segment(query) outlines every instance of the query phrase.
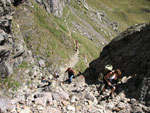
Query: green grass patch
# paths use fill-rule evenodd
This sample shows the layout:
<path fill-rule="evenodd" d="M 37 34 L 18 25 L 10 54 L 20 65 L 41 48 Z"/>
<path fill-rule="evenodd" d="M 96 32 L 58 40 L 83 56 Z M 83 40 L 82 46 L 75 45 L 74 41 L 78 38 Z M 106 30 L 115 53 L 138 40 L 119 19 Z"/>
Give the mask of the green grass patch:
<path fill-rule="evenodd" d="M 85 37 L 80 35 L 79 33 L 73 33 L 72 36 L 75 40 L 79 40 L 77 41 L 81 44 L 80 45 L 84 47 L 88 52 L 87 55 L 89 52 L 89 59 L 90 59 L 98 57 L 99 53 L 100 50 L 98 48 L 93 42 Z"/>
<path fill-rule="evenodd" d="M 4 87 L 5 90 L 12 89 L 12 91 L 17 91 L 17 89 L 22 85 L 11 76 L 7 76 L 6 78 L 0 78 L 0 88 L 3 89 Z"/>
<path fill-rule="evenodd" d="M 29 63 L 25 61 L 24 61 L 17 67 L 20 68 L 24 69 L 22 68 L 27 69 L 31 67 L 30 65 L 29 67 Z"/>

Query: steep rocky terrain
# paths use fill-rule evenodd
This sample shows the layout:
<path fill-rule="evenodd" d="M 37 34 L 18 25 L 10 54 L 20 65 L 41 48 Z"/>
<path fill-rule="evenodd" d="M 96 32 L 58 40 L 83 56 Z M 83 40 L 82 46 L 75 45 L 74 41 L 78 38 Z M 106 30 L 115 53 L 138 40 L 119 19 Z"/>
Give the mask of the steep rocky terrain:
<path fill-rule="evenodd" d="M 126 113 L 150 113 L 149 86 L 149 40 L 150 32 L 149 24 L 142 24 L 128 29 L 114 39 L 113 39 L 119 32 L 133 24 L 149 21 L 149 0 L 140 1 L 136 6 L 125 9 L 127 4 L 132 6 L 132 2 L 128 1 L 123 3 L 117 0 L 113 3 L 110 1 L 103 1 L 95 0 L 95 2 L 88 0 L 6 0 L 0 0 L 0 113 L 109 113 L 113 112 Z M 107 98 L 109 92 L 108 90 L 102 96 L 98 87 L 102 87 L 102 83 L 96 80 L 106 64 L 112 64 L 116 68 L 120 68 L 123 73 L 123 77 L 116 93 L 115 99 Z M 68 66 L 74 67 L 77 73 L 76 77 L 70 85 L 62 81 L 67 80 L 67 76 L 64 72 Z M 75 41 L 77 41 L 79 46 L 79 50 L 75 52 Z M 59 73 L 60 78 L 56 79 L 54 76 L 55 72 Z M 138 20 L 134 18 L 129 18 L 136 14 L 135 17 L 144 16 Z M 84 75 L 78 74 L 78 71 L 84 72 L 86 68 Z M 103 50 L 98 59 L 96 59 L 102 49 Z M 46 78 L 46 80 L 41 80 L 42 76 Z M 92 60 L 93 62 L 89 64 Z"/>

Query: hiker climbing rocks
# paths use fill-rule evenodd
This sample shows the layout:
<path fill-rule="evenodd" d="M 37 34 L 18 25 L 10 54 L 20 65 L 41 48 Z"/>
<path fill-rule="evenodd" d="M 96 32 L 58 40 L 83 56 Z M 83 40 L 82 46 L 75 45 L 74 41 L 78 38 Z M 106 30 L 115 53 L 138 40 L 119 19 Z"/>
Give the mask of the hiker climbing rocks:
<path fill-rule="evenodd" d="M 75 75 L 75 71 L 70 67 L 68 67 L 68 68 L 65 72 L 65 73 L 68 72 L 68 82 L 71 83 L 72 82 L 72 78 L 76 76 L 73 75 Z"/>
<path fill-rule="evenodd" d="M 105 85 L 103 89 L 101 94 L 106 90 L 104 89 L 111 88 L 111 92 L 109 96 L 111 96 L 113 99 L 114 95 L 114 91 L 116 90 L 116 86 L 118 78 L 121 74 L 121 73 L 120 69 L 115 69 L 117 70 L 113 70 L 103 77 L 103 80 Z"/>

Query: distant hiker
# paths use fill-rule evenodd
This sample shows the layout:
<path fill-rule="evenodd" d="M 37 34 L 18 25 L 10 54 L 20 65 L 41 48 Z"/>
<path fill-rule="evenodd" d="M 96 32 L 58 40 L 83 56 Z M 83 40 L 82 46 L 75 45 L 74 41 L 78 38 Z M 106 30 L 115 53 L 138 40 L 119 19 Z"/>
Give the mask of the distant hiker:
<path fill-rule="evenodd" d="M 45 76 L 42 76 L 41 79 L 41 83 L 46 84 L 48 84 L 43 86 L 43 87 L 48 86 L 51 84 L 50 80 L 47 80 Z"/>
<path fill-rule="evenodd" d="M 48 82 L 47 81 L 45 76 L 42 76 L 41 78 L 41 82 L 44 83 Z"/>
<path fill-rule="evenodd" d="M 78 49 L 78 42 L 79 41 L 75 40 L 75 44 L 76 48 L 75 46 L 75 51 L 79 50 Z"/>
<path fill-rule="evenodd" d="M 55 71 L 54 76 L 56 80 L 60 77 L 59 76 L 58 72 L 56 72 Z"/>
<path fill-rule="evenodd" d="M 72 78 L 76 76 L 73 75 L 75 75 L 75 71 L 70 67 L 68 67 L 68 68 L 65 72 L 65 73 L 68 72 L 68 82 L 71 83 L 72 82 Z"/>
<path fill-rule="evenodd" d="M 101 94 L 106 90 L 104 89 L 111 88 L 111 92 L 109 96 L 111 96 L 113 99 L 114 95 L 114 91 L 116 90 L 116 86 L 118 78 L 121 74 L 121 73 L 120 69 L 115 69 L 117 70 L 113 70 L 103 77 L 103 80 L 105 85 L 103 89 Z"/>

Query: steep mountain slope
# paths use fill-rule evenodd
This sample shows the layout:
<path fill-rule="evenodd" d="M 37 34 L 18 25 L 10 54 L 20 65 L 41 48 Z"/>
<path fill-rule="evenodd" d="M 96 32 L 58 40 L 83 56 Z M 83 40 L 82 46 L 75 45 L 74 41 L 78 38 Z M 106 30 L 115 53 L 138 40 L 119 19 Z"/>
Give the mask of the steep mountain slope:
<path fill-rule="evenodd" d="M 30 2 L 17 7 L 16 13 L 14 17 L 13 22 L 18 24 L 19 25 L 24 38 L 28 48 L 32 51 L 34 55 L 37 55 L 37 57 L 41 58 L 47 62 L 46 64 L 48 67 L 54 65 L 54 67 L 59 68 L 57 65 L 63 65 L 75 52 L 74 53 L 75 43 L 74 44 L 76 38 L 77 40 L 78 35 L 73 35 L 69 30 L 68 23 L 64 22 L 69 20 L 67 20 L 67 15 L 68 11 L 66 12 L 62 18 L 55 17 L 50 14 L 46 13 L 41 7 L 32 0 Z M 89 49 L 87 49 L 87 50 L 89 54 L 87 59 L 90 60 L 97 57 L 98 49 L 97 50 L 95 44 L 91 42 L 87 39 L 86 38 L 82 38 L 83 43 L 79 40 L 82 44 L 84 46 L 83 42 L 90 43 L 92 44 L 91 49 L 95 51 L 96 51 L 94 55 L 91 53 Z M 28 16 L 23 16 L 23 15 L 27 15 Z M 82 48 L 86 49 L 86 47 Z M 65 13 L 65 8 L 64 11 Z M 18 31 L 17 29 L 16 32 Z"/>
<path fill-rule="evenodd" d="M 149 21 L 149 8 L 150 4 L 149 0 L 140 1 L 140 0 L 127 1 L 117 0 L 112 1 L 110 0 L 75 0 L 11 0 L 0 0 L 0 80 L 0 112 L 17 113 L 47 113 L 51 112 L 74 113 L 93 113 L 122 112 L 126 113 L 135 112 L 144 112 L 149 113 L 149 100 L 145 101 L 149 96 L 149 78 L 143 79 L 143 77 L 149 77 L 149 42 L 149 24 L 140 25 L 129 29 L 110 42 L 118 33 L 131 25 Z M 123 74 L 130 76 L 121 80 L 124 82 L 118 90 L 117 95 L 114 99 L 108 99 L 102 98 L 108 95 L 108 90 L 105 95 L 100 95 L 97 89 L 101 84 L 94 81 L 94 84 L 88 84 L 92 81 L 91 77 L 96 81 L 98 76 L 108 62 L 112 64 L 116 67 L 121 68 Z M 89 76 L 77 75 L 72 84 L 66 84 L 62 81 L 68 76 L 64 74 L 65 67 L 74 66 L 75 70 L 83 72 L 87 67 L 87 73 Z M 75 41 L 79 43 L 79 48 L 77 52 L 75 50 Z M 53 74 L 59 72 L 60 78 L 56 79 Z M 101 54 L 100 59 L 94 60 L 99 56 L 99 52 L 103 49 L 104 50 Z M 138 99 L 146 105 L 141 104 L 137 101 Z M 88 69 L 89 63 L 92 61 L 93 61 Z M 41 80 L 44 76 L 45 80 Z M 129 75 L 133 74 L 135 77 Z M 126 51 L 124 54 L 124 48 Z M 132 40 L 132 38 L 137 40 Z"/>
<path fill-rule="evenodd" d="M 95 58 L 98 57 L 98 53 L 103 47 L 106 44 L 115 36 L 121 31 L 126 28 L 136 23 L 144 22 L 148 21 L 149 13 L 145 12 L 141 9 L 145 7 L 148 11 L 149 1 L 137 2 L 137 5 L 128 8 L 127 5 L 133 4 L 129 1 L 124 3 L 116 0 L 113 4 L 111 1 L 105 2 L 107 1 L 95 1 L 93 4 L 90 0 L 84 1 L 86 0 L 74 1 L 66 1 L 62 0 L 47 2 L 49 1 L 39 1 L 41 0 L 35 1 L 39 4 L 36 4 L 34 0 L 30 0 L 28 4 L 24 4 L 17 7 L 16 14 L 14 17 L 14 24 L 16 20 L 19 22 L 22 33 L 28 48 L 32 50 L 33 54 L 36 54 L 36 57 L 40 57 L 47 62 L 48 67 L 52 65 L 57 68 L 60 67 L 56 65 L 63 65 L 68 59 L 73 51 L 75 46 L 74 41 L 77 40 L 80 44 L 81 48 L 81 57 L 80 59 L 83 65 L 79 64 L 76 67 L 77 69 L 82 68 L 81 70 L 83 71 L 88 63 Z M 128 12 L 130 8 L 131 11 L 136 9 L 137 13 L 132 12 L 132 13 Z M 142 16 L 147 18 L 139 19 L 139 15 L 141 16 L 142 11 L 143 11 Z M 131 16 L 135 15 L 136 14 L 135 18 L 138 18 L 138 19 L 134 20 Z M 90 48 L 85 44 L 90 42 Z M 123 14 L 127 17 L 125 22 Z M 51 13 L 58 17 L 55 17 L 48 13 Z M 43 10 L 46 9 L 47 13 Z M 26 16 L 22 16 L 25 14 Z"/>
<path fill-rule="evenodd" d="M 115 0 L 114 2 L 110 1 L 99 1 L 97 0 L 93 2 L 89 0 L 79 0 L 75 1 L 71 0 L 63 0 L 51 1 L 32 0 L 21 2 L 21 0 L 17 0 L 14 4 L 13 9 L 10 3 L 2 1 L 1 3 L 2 8 L 1 13 L 3 19 L 1 23 L 2 28 L 6 33 L 12 34 L 12 38 L 10 38 L 9 45 L 11 49 L 11 53 L 7 54 L 6 50 L 2 50 L 1 54 L 2 60 L 5 56 L 7 60 L 1 61 L 1 76 L 5 77 L 6 76 L 13 73 L 14 77 L 19 76 L 24 78 L 24 74 L 23 74 L 25 70 L 31 70 L 34 65 L 42 66 L 43 69 L 48 71 L 48 73 L 52 73 L 55 71 L 61 72 L 62 67 L 64 67 L 70 59 L 75 53 L 74 49 L 75 47 L 75 40 L 77 40 L 79 44 L 79 62 L 75 65 L 75 69 L 83 72 L 88 66 L 89 62 L 98 57 L 99 53 L 105 45 L 117 35 L 121 31 L 132 24 L 149 21 L 149 1 L 147 0 L 135 2 L 136 1 L 126 1 L 126 2 Z M 6 83 L 11 78 L 7 77 Z M 4 14 L 13 15 L 13 17 Z M 130 18 L 134 16 L 137 19 Z M 135 6 L 131 6 L 134 2 Z M 4 47 L 3 44 L 3 39 L 2 42 L 2 47 Z M 7 25 L 5 27 L 4 21 Z M 8 19 L 5 19 L 6 15 Z M 129 5 L 130 7 L 126 6 Z"/>

